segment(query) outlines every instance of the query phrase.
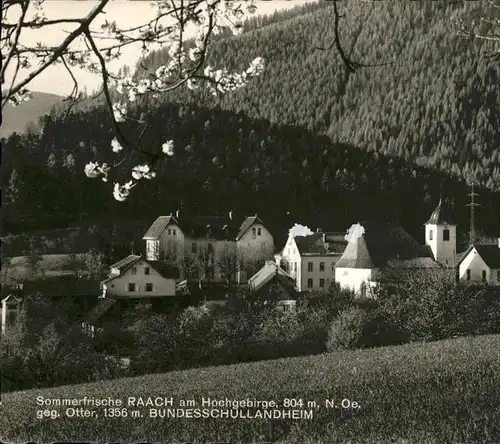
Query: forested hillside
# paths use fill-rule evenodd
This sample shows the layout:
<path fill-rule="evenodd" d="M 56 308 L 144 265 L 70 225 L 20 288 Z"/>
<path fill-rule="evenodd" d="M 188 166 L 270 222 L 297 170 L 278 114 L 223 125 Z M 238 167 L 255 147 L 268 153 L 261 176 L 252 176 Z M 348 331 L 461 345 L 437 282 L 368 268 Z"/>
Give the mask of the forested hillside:
<path fill-rule="evenodd" d="M 419 2 L 354 2 L 341 2 L 340 34 L 346 52 L 354 61 L 382 66 L 361 68 L 353 74 L 348 73 L 335 49 L 320 51 L 315 47 L 330 47 L 334 39 L 334 14 L 331 5 L 309 6 L 304 14 L 279 22 L 277 13 L 271 22 L 278 20 L 275 24 L 253 20 L 248 27 L 262 25 L 261 29 L 251 30 L 240 37 L 220 40 L 215 43 L 208 61 L 210 65 L 241 69 L 257 55 L 269 61 L 265 73 L 245 88 L 216 99 L 205 91 L 195 92 L 185 89 L 164 97 L 166 101 L 192 102 L 209 106 L 220 105 L 223 109 L 245 112 L 248 116 L 301 127 L 328 135 L 334 141 L 347 142 L 362 149 L 395 156 L 466 177 L 474 177 L 493 189 L 500 189 L 500 135 L 498 109 L 500 94 L 498 87 L 499 67 L 495 59 L 484 57 L 488 42 L 459 37 L 453 16 L 479 14 L 479 2 Z M 144 60 L 143 65 L 153 68 L 166 63 L 166 54 L 157 53 Z"/>
<path fill-rule="evenodd" d="M 175 155 L 156 165 L 157 178 L 141 182 L 124 204 L 111 199 L 112 184 L 86 178 L 82 169 L 91 160 L 110 162 L 117 158 L 110 148 L 112 134 L 108 111 L 102 108 L 42 119 L 43 133 L 9 137 L 3 148 L 4 231 L 9 233 L 69 226 L 104 215 L 108 221 L 124 219 L 152 222 L 158 215 L 174 211 L 182 205 L 183 211 L 204 214 L 226 213 L 230 209 L 242 215 L 258 213 L 270 228 L 284 233 L 295 221 L 328 230 L 344 230 L 361 219 L 397 220 L 422 241 L 423 226 L 441 195 L 449 199 L 455 211 L 461 239 L 466 240 L 469 222 L 466 178 L 481 179 L 477 225 L 486 234 L 496 234 L 500 217 L 500 156 L 496 106 L 498 101 L 497 78 L 498 68 L 490 60 L 479 57 L 480 44 L 457 37 L 449 24 L 454 8 L 445 3 L 387 2 L 380 3 L 350 2 L 342 22 L 342 39 L 352 58 L 368 64 L 395 61 L 393 65 L 362 68 L 350 76 L 334 50 L 320 51 L 314 47 L 331 45 L 333 15 L 329 5 L 308 6 L 301 15 L 294 11 L 250 21 L 243 36 L 215 41 L 210 64 L 242 68 L 257 55 L 267 58 L 267 69 L 261 78 L 254 79 L 243 89 L 218 98 L 181 89 L 158 103 L 144 103 L 134 113 L 147 113 L 149 124 L 142 145 L 157 150 L 166 139 L 174 139 Z M 144 63 L 156 66 L 166 57 L 158 52 Z M 125 163 L 122 177 L 112 178 L 122 183 L 131 176 Z M 129 166 L 151 159 L 134 157 L 128 161 Z M 129 135 L 138 134 L 128 123 L 123 130 Z"/>

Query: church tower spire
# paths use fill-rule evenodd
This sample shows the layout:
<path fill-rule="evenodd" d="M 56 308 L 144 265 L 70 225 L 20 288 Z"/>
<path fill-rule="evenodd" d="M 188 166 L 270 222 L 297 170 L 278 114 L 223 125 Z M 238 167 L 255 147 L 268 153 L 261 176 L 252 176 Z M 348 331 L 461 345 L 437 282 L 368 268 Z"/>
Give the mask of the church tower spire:
<path fill-rule="evenodd" d="M 436 261 L 448 266 L 455 266 L 456 258 L 456 225 L 453 221 L 450 211 L 446 202 L 440 197 L 439 203 L 432 213 L 429 219 L 425 224 L 425 243 L 432 251 L 433 256 Z"/>

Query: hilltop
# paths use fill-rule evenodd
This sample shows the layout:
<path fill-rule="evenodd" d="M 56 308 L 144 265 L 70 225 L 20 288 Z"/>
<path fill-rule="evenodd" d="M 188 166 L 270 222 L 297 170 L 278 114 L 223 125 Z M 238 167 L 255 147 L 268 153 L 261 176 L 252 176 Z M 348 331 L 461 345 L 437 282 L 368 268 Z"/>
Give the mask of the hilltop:
<path fill-rule="evenodd" d="M 29 101 L 21 103 L 19 106 L 15 107 L 8 103 L 2 113 L 2 124 L 0 130 L 0 137 L 8 137 L 15 132 L 20 134 L 25 132 L 29 124 L 37 125 L 40 118 L 44 115 L 50 113 L 53 107 L 62 103 L 63 97 L 58 95 L 40 92 L 33 92 L 32 97 Z"/>

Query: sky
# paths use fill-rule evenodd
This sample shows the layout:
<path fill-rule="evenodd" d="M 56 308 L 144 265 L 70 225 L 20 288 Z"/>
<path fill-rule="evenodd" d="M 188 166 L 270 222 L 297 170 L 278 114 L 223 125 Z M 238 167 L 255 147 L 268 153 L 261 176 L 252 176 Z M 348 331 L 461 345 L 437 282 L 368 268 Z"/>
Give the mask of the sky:
<path fill-rule="evenodd" d="M 149 1 L 112 0 L 105 10 L 106 14 L 100 16 L 93 29 L 98 29 L 105 19 L 109 21 L 116 21 L 117 25 L 123 28 L 143 23 L 148 19 L 154 18 L 156 10 Z M 31 91 L 39 91 L 66 96 L 70 94 L 73 87 L 73 81 L 63 65 L 58 64 L 48 68 L 30 83 L 28 87 Z M 46 0 L 43 4 L 43 11 L 47 19 L 76 18 L 85 16 L 98 2 L 87 0 L 83 1 L 71 0 Z M 56 45 L 62 41 L 69 32 L 76 28 L 74 24 L 48 26 L 38 30 L 27 30 L 23 35 L 21 42 L 30 46 L 40 42 L 50 45 Z M 279 10 L 290 9 L 294 7 L 315 0 L 256 0 L 257 11 L 254 15 L 267 15 Z M 140 56 L 140 52 L 136 46 L 131 45 L 124 49 L 121 58 L 108 65 L 110 70 L 115 72 L 123 65 L 134 67 Z M 89 93 L 98 89 L 100 84 L 100 77 L 82 70 L 72 69 L 81 90 L 85 86 Z M 8 70 L 7 75 L 10 85 L 10 79 Z"/>

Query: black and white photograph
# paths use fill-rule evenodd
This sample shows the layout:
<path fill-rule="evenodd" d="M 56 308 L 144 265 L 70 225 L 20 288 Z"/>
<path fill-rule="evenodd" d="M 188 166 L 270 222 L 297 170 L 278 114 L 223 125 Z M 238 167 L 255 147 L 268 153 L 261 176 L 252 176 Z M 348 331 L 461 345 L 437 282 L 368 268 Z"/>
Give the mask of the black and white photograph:
<path fill-rule="evenodd" d="M 1 22 L 1 110 L 0 439 L 1 443 L 324 444 L 499 444 L 500 436 L 500 0 L 465 1 L 287 0 L 3 0 Z"/>

